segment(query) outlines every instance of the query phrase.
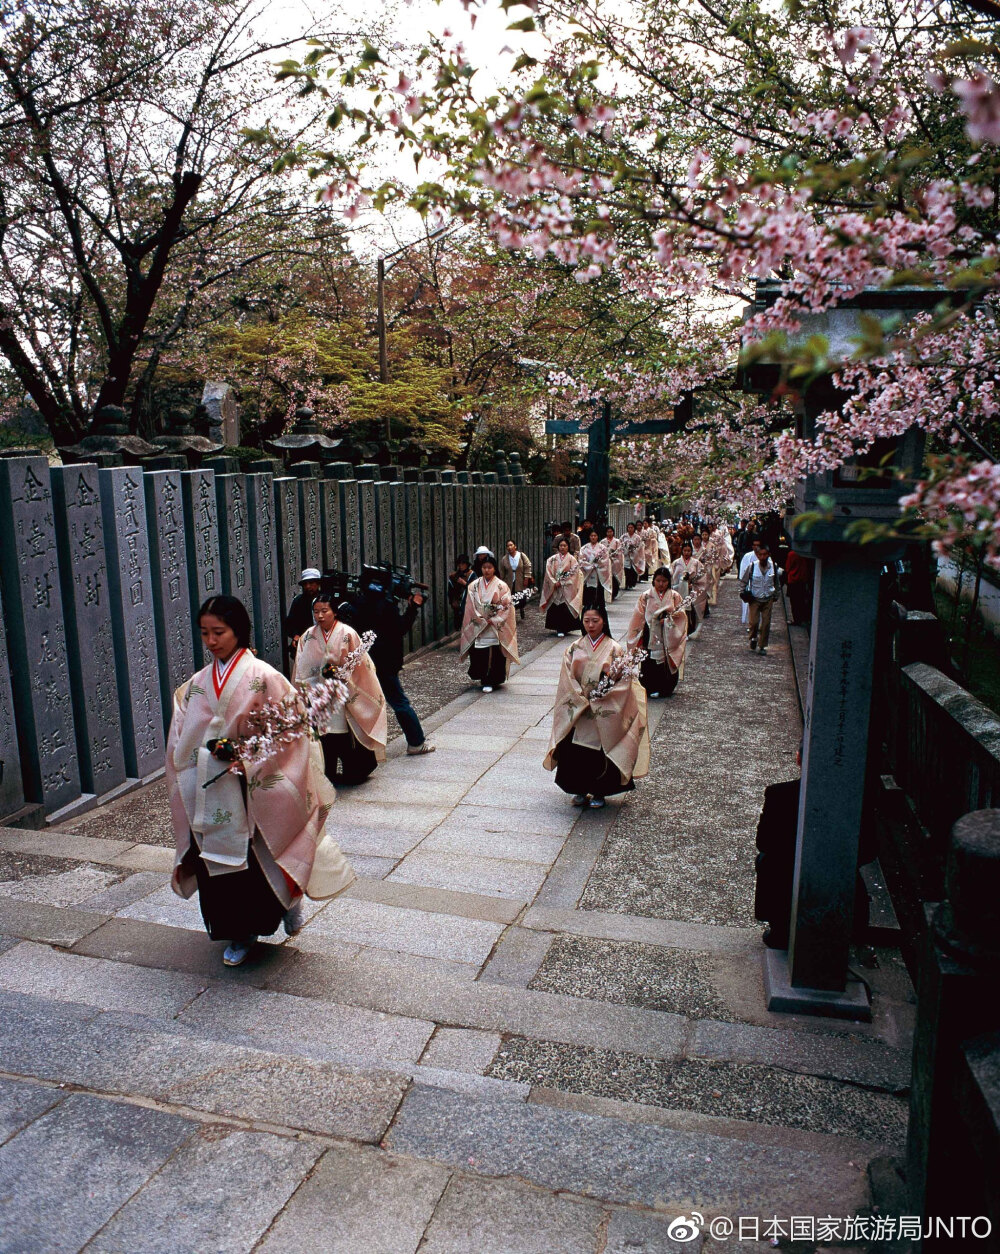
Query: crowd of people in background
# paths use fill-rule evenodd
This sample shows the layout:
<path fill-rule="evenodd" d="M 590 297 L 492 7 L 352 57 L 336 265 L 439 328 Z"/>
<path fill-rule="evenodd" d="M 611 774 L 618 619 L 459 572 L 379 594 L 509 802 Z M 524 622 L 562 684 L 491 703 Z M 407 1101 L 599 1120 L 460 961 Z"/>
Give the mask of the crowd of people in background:
<path fill-rule="evenodd" d="M 247 610 L 233 597 L 214 597 L 199 610 L 198 624 L 212 662 L 177 691 L 168 749 L 167 781 L 177 842 L 174 888 L 185 896 L 197 891 L 209 936 L 229 942 L 223 959 L 232 966 L 243 961 L 257 937 L 283 925 L 290 935 L 301 927 L 303 897 L 332 897 L 349 886 L 354 874 L 324 828 L 334 788 L 363 782 L 386 756 L 388 708 L 394 710 L 411 756 L 434 752 L 400 683 L 405 639 L 424 603 L 421 586 L 369 581 L 348 620 L 318 568 L 305 568 L 284 624 L 290 678 L 253 656 Z M 620 533 L 591 519 L 554 525 L 542 572 L 540 604 L 546 629 L 569 641 L 564 651 L 545 765 L 576 806 L 602 807 L 607 797 L 631 790 L 649 767 L 648 701 L 672 697 L 683 678 L 687 650 L 718 603 L 720 580 L 731 570 L 737 575 L 749 649 L 767 656 L 773 605 L 786 578 L 794 622 L 809 624 L 813 563 L 784 546 L 777 520 L 751 518 L 732 526 L 686 513 L 676 520 L 638 517 Z M 511 537 L 499 558 L 486 546 L 457 557 L 445 589 L 460 657 L 485 695 L 502 688 L 518 660 L 518 617 L 536 586 L 532 560 Z M 343 682 L 341 699 L 319 718 L 311 736 L 285 741 L 264 766 L 240 759 L 239 741 L 263 702 L 281 702 L 303 692 L 320 709 L 323 681 L 333 677 Z M 608 608 L 623 592 L 640 586 L 625 634 L 617 641 L 609 628 Z"/>

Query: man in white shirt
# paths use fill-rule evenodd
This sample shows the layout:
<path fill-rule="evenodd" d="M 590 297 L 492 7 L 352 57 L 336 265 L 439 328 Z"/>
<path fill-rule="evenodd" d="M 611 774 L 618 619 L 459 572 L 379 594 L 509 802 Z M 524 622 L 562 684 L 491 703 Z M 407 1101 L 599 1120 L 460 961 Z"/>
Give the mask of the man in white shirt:
<path fill-rule="evenodd" d="M 753 597 L 748 606 L 750 645 L 752 651 L 759 647 L 760 656 L 766 656 L 773 604 L 778 594 L 778 570 L 771 558 L 767 543 L 761 540 L 757 545 L 756 559 L 752 561 L 741 583 L 748 588 Z"/>
<path fill-rule="evenodd" d="M 754 538 L 751 549 L 746 552 L 741 559 L 738 574 L 738 578 L 741 585 L 744 583 L 747 572 L 758 556 L 757 552 L 760 541 Z M 747 602 L 741 602 L 742 609 L 741 614 L 741 621 L 744 626 L 748 624 L 748 606 Z"/>

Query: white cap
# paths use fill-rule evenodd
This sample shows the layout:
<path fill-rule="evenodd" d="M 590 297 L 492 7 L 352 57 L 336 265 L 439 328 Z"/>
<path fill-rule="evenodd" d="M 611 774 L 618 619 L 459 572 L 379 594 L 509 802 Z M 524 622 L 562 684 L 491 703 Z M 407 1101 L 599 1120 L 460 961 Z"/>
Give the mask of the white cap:
<path fill-rule="evenodd" d="M 479 556 L 484 554 L 488 554 L 492 556 L 492 550 L 490 550 L 488 546 L 482 545 L 475 550 L 474 556 Z"/>
<path fill-rule="evenodd" d="M 322 578 L 321 572 L 315 568 L 307 568 L 302 571 L 299 583 L 311 580 L 316 581 L 320 581 Z"/>

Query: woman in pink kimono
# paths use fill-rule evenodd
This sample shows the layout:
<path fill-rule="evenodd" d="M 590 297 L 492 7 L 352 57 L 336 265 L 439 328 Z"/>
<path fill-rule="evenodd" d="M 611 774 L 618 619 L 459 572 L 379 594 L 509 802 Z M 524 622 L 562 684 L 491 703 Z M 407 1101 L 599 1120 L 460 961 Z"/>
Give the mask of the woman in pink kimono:
<path fill-rule="evenodd" d="M 643 578 L 648 578 L 651 572 L 658 568 L 659 562 L 659 534 L 658 529 L 652 519 L 648 519 L 642 533 L 645 549 L 646 572 Z"/>
<path fill-rule="evenodd" d="M 625 588 L 630 589 L 635 587 L 639 579 L 645 573 L 645 544 L 642 536 L 637 530 L 635 523 L 629 522 L 626 529 L 626 533 L 621 540 L 623 559 Z"/>
<path fill-rule="evenodd" d="M 259 935 L 271 935 L 282 923 L 290 936 L 302 927 L 301 897 L 332 898 L 347 889 L 356 877 L 334 841 L 324 831 L 335 793 L 315 763 L 308 734 L 281 746 L 273 756 L 255 766 L 212 754 L 218 740 L 234 740 L 251 732 L 248 717 L 268 702 L 279 702 L 296 692 L 289 680 L 250 651 L 250 620 L 243 603 L 227 595 L 207 600 L 197 615 L 202 641 L 214 660 L 176 690 L 166 753 L 165 774 L 176 844 L 172 887 L 179 896 L 190 897 L 197 889 L 203 918 L 211 939 L 229 941 L 222 960 L 231 966 L 242 964 Z"/>
<path fill-rule="evenodd" d="M 481 682 L 483 693 L 489 693 L 506 682 L 510 662 L 518 663 L 516 619 L 508 585 L 497 577 L 495 559 L 491 552 L 477 558 L 479 576 L 468 585 L 459 652 L 461 657 L 469 656 L 469 677 Z"/>
<path fill-rule="evenodd" d="M 624 653 L 623 647 L 610 636 L 606 615 L 596 608 L 588 608 L 583 613 L 584 635 L 565 649 L 553 714 L 553 725 L 544 767 L 556 771 L 555 784 L 564 791 L 573 795 L 573 805 L 603 808 L 607 796 L 634 789 L 634 780 L 647 774 L 649 763 L 649 744 L 645 693 L 637 681 L 630 677 L 620 678 L 603 698 L 591 695 L 613 661 Z"/>
<path fill-rule="evenodd" d="M 606 547 L 600 540 L 598 532 L 592 529 L 589 534 L 588 542 L 582 546 L 578 559 L 584 580 L 583 608 L 593 605 L 603 609 L 607 600 L 612 598 L 612 567 L 610 555 Z"/>
<path fill-rule="evenodd" d="M 583 573 L 575 556 L 571 553 L 568 539 L 564 537 L 559 540 L 557 551 L 546 561 L 540 608 L 546 612 L 545 624 L 546 630 L 555 631 L 560 638 L 579 628 L 583 597 Z"/>
<path fill-rule="evenodd" d="M 692 595 L 695 599 L 693 608 L 688 611 L 689 629 L 689 638 L 696 638 L 701 629 L 700 621 L 707 607 L 707 596 L 705 588 L 706 574 L 702 563 L 694 554 L 692 543 L 685 539 L 681 549 L 681 556 L 674 562 L 671 574 L 672 586 L 683 596 Z"/>
<path fill-rule="evenodd" d="M 610 555 L 612 582 L 612 600 L 616 599 L 624 581 L 624 554 L 621 540 L 617 538 L 613 527 L 609 526 L 606 530 L 604 545 Z"/>
<path fill-rule="evenodd" d="M 346 704 L 332 711 L 320 736 L 326 776 L 332 783 L 357 784 L 367 778 L 385 758 L 387 735 L 386 703 L 371 658 L 364 652 L 349 674 L 342 675 L 350 691 Z M 314 626 L 306 630 L 300 638 L 296 654 L 293 679 L 296 683 L 316 684 L 322 681 L 324 666 L 343 668 L 350 652 L 360 649 L 361 641 L 356 631 L 338 620 L 334 602 L 329 594 L 321 594 L 313 600 Z M 337 771 L 338 760 L 343 766 Z"/>
<path fill-rule="evenodd" d="M 640 681 L 651 698 L 671 697 L 683 675 L 688 625 L 686 610 L 680 608 L 683 598 L 671 588 L 670 570 L 661 566 L 653 575 L 651 588 L 640 594 L 629 625 L 627 640 L 629 647 L 641 646 L 649 653 L 641 668 Z"/>

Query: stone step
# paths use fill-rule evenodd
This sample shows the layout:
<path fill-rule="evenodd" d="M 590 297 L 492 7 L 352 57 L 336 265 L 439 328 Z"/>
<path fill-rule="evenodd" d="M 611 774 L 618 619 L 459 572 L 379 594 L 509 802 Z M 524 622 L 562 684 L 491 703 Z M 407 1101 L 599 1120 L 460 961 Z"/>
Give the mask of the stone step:
<path fill-rule="evenodd" d="M 302 1057 L 289 1050 L 251 1048 L 191 1035 L 142 1015 L 4 992 L 0 996 L 0 1049 L 8 1079 L 33 1079 L 82 1091 L 88 1097 L 111 1096 L 156 1103 L 165 1114 L 216 1116 L 258 1130 L 382 1145 L 392 1153 L 490 1177 L 516 1177 L 538 1187 L 613 1204 L 679 1211 L 694 1204 L 708 1214 L 854 1213 L 868 1200 L 864 1166 L 880 1147 L 818 1135 L 686 1119 L 676 1126 L 607 1105 L 602 1113 L 522 1100 L 500 1100 L 496 1091 L 462 1092 L 410 1080 L 406 1071 L 355 1068 Z M 94 1112 L 80 1116 L 93 1126 Z"/>

